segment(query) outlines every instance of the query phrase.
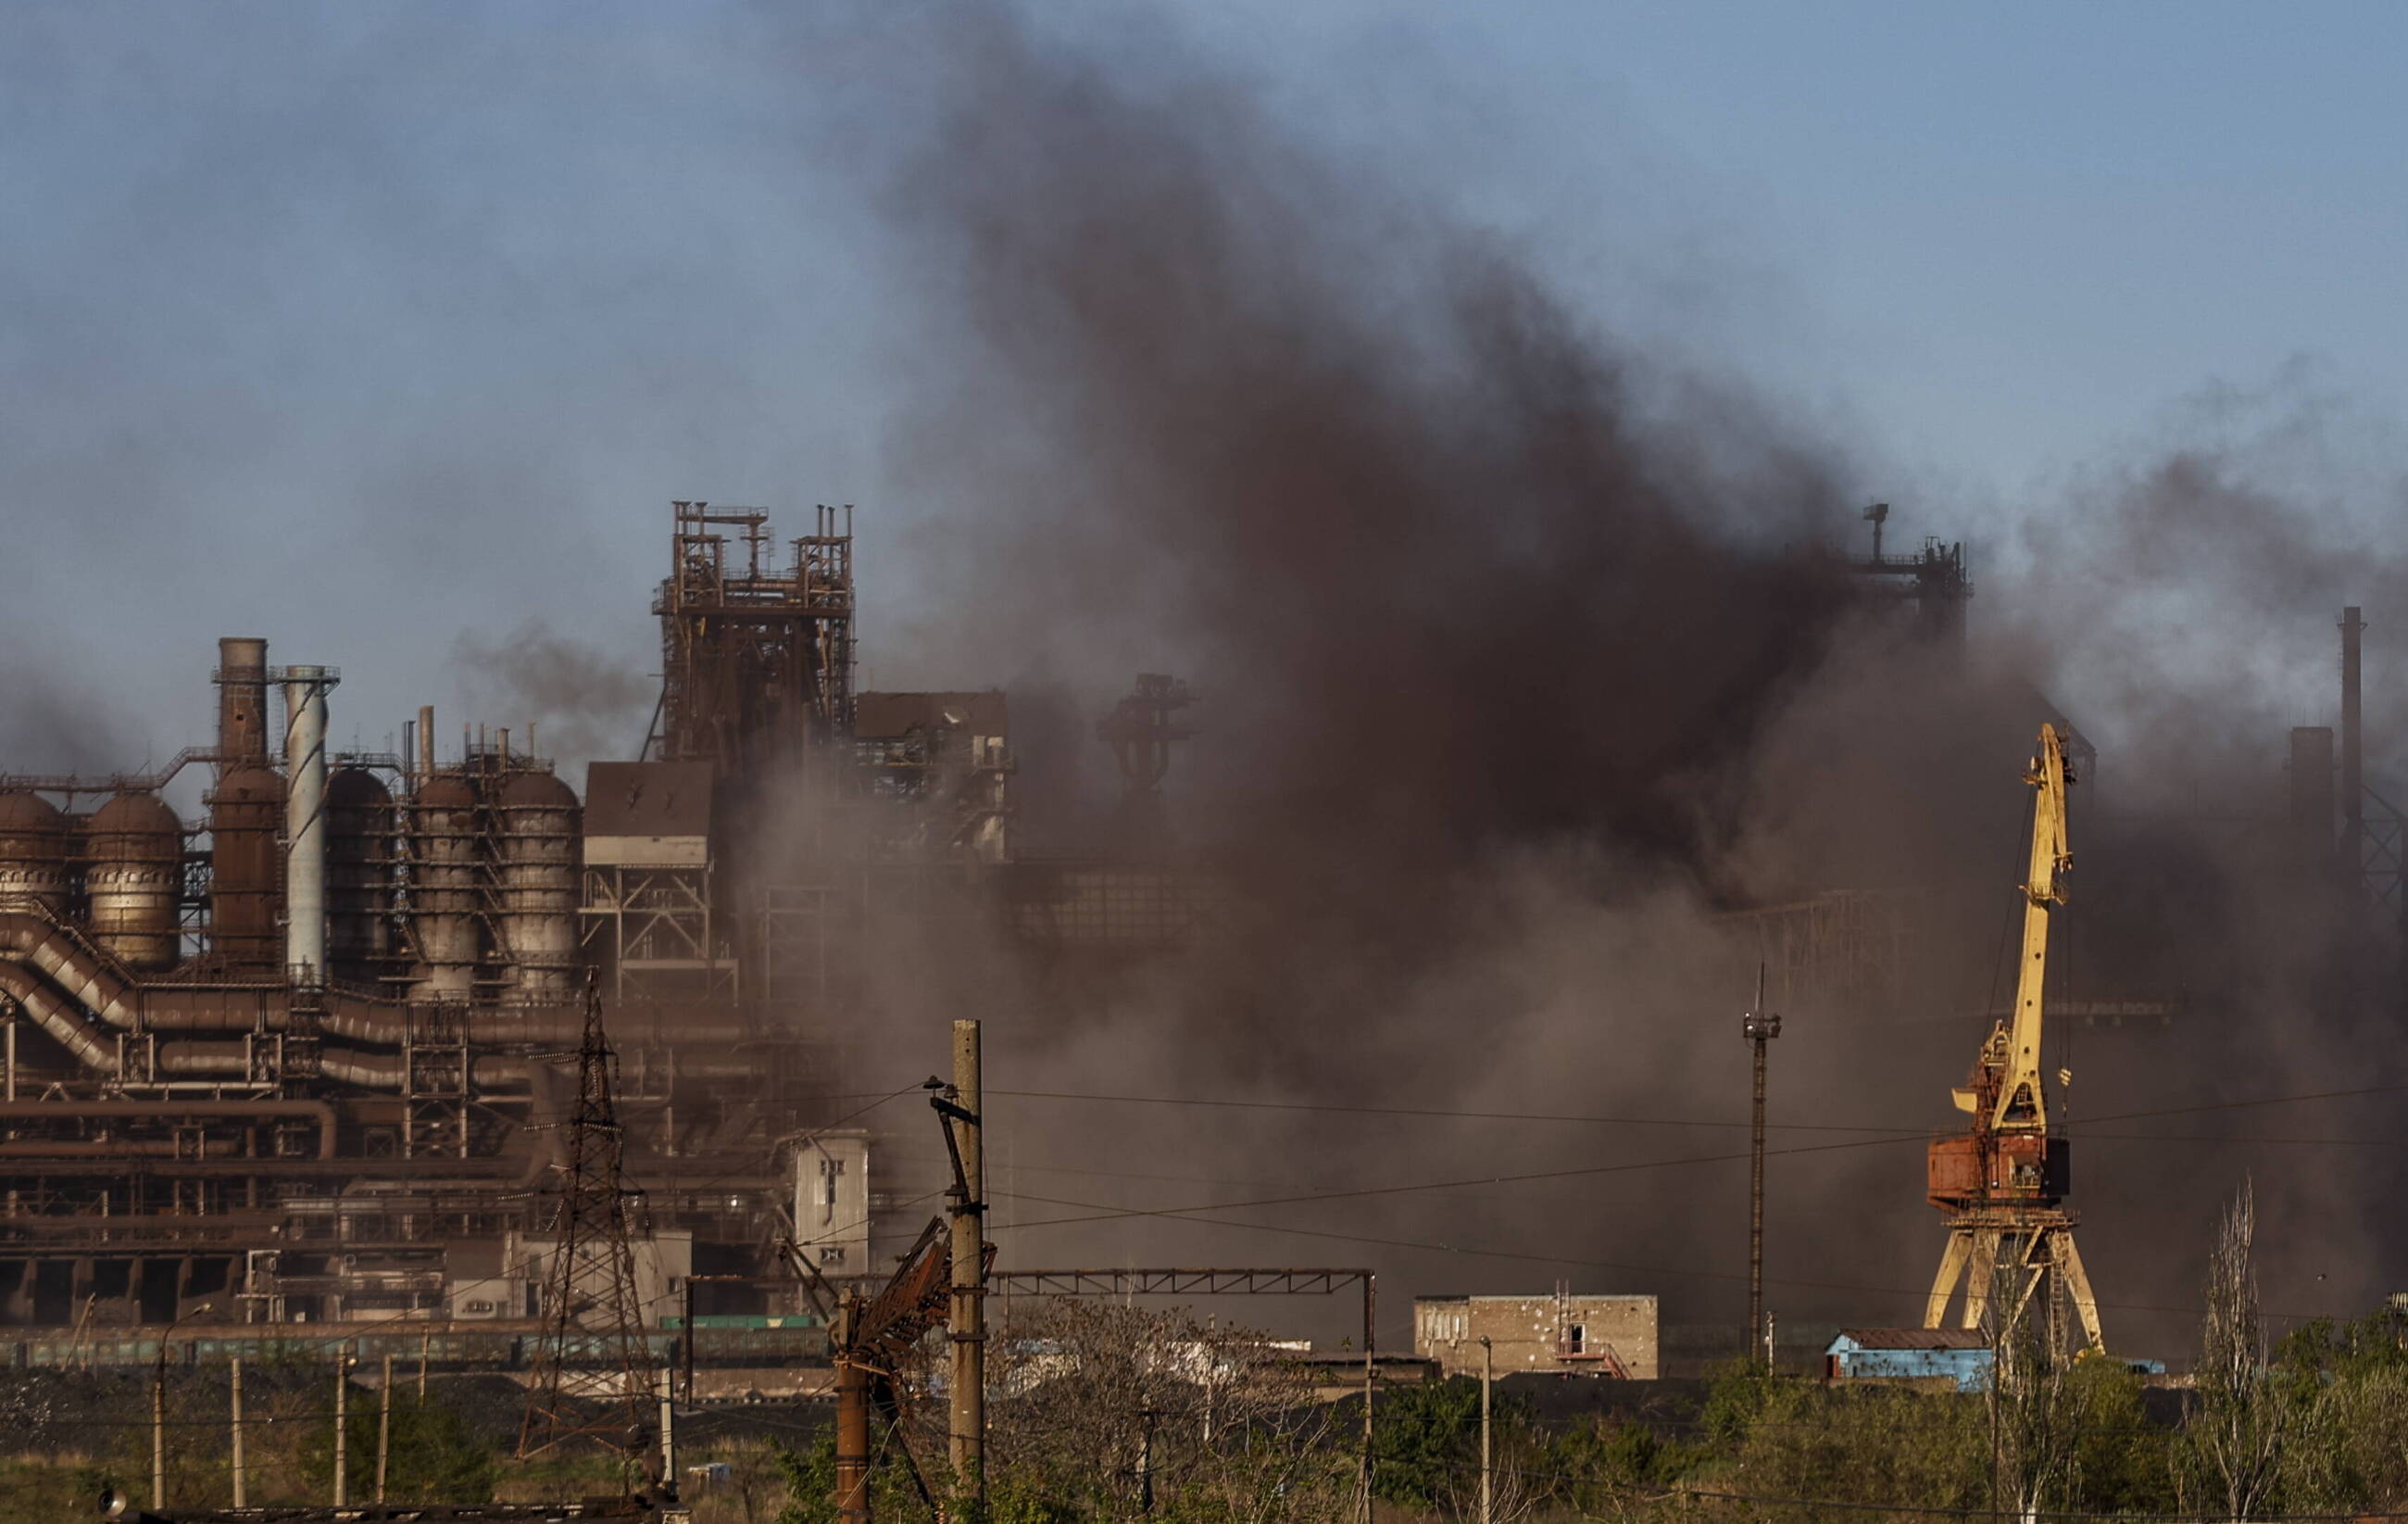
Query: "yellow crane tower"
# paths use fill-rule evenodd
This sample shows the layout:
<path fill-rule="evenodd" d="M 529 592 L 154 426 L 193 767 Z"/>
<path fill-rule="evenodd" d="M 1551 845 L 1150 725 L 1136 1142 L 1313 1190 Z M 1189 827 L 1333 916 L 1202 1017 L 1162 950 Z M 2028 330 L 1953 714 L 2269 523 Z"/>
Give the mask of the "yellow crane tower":
<path fill-rule="evenodd" d="M 2075 1215 L 2061 1206 L 2070 1180 L 2068 1139 L 2051 1136 L 2042 1066 L 2044 982 L 2052 912 L 2066 899 L 2061 881 L 2071 868 L 2065 792 L 2071 782 L 2062 741 L 2055 726 L 2043 724 L 2026 781 L 2035 791 L 2029 869 L 2024 890 L 2024 927 L 2012 1020 L 1998 1023 L 1983 1043 L 1966 1086 L 1953 1091 L 1955 1104 L 1972 1118 L 1965 1133 L 1934 1140 L 1928 1155 L 1928 1200 L 1946 1215 L 1950 1236 L 1926 1307 L 1925 1328 L 1942 1328 L 1960 1280 L 1964 1287 L 1962 1328 L 1982 1326 L 1995 1287 L 2014 1300 L 2005 1316 L 2020 1316 L 2038 1295 L 2043 1315 L 2054 1316 L 2059 1291 L 2071 1302 L 2090 1349 L 2104 1347 L 2097 1303 L 2074 1242 Z"/>

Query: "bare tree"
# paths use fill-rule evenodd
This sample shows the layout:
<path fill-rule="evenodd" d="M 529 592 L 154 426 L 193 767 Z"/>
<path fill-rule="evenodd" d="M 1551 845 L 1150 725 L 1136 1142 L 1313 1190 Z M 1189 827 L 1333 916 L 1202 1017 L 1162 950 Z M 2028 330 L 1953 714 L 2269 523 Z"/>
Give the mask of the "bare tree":
<path fill-rule="evenodd" d="M 2218 1231 L 2206 1281 L 2201 1358 L 2197 1375 L 2199 1407 L 2188 1427 L 2211 1493 L 2229 1520 L 2254 1517 L 2270 1500 L 2280 1468 L 2286 1438 L 2286 1409 L 2268 1378 L 2265 1339 L 2252 1259 L 2254 1237 L 2254 1194 L 2245 1180 Z"/>
<path fill-rule="evenodd" d="M 1141 1514 L 1179 1492 L 1239 1524 L 1268 1524 L 1322 1514 L 1331 1489 L 1353 1485 L 1352 1456 L 1331 1443 L 1332 1409 L 1317 1396 L 1312 1372 L 1290 1350 L 1254 1331 L 1200 1323 L 1183 1311 L 1159 1313 L 1102 1300 L 1061 1298 L 1013 1307 L 990 1349 L 990 1468 L 999 1482 L 1013 1476 L 1043 1487 L 1057 1497 L 1085 1499 L 1111 1516 Z"/>
<path fill-rule="evenodd" d="M 2020 1256 L 2001 1255 L 1994 1266 L 1985 1316 L 1991 1341 L 1993 1362 L 1987 1395 L 1993 1450 L 1993 1506 L 2028 1524 L 2035 1524 L 2040 1513 L 2068 1489 L 2075 1450 L 2073 1401 L 2067 1379 L 2071 1362 L 2063 1330 L 2063 1290 L 2052 1270 L 2034 1268 Z"/>

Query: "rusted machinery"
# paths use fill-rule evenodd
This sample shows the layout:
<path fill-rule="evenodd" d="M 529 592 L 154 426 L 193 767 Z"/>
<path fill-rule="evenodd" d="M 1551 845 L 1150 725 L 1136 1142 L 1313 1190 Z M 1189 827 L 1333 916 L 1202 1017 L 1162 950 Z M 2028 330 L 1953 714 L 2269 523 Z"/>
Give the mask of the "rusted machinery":
<path fill-rule="evenodd" d="M 2073 1239 L 2076 1216 L 2061 1205 L 2070 1185 L 2068 1140 L 2051 1134 L 2042 1058 L 2044 985 L 2051 915 L 2066 900 L 2062 881 L 2071 867 L 2065 790 L 2072 781 L 2057 729 L 2043 724 L 2026 781 L 2036 792 L 2014 1009 L 1983 1042 L 1966 1086 L 1953 1091 L 1954 1102 L 1972 1118 L 1964 1133 L 1933 1141 L 1928 1155 L 1928 1196 L 1947 1217 L 1950 1236 L 1926 1308 L 1925 1328 L 1941 1328 L 1960 1281 L 1964 1284 L 1962 1327 L 1977 1328 L 1989 1316 L 1994 1292 L 2013 1299 L 2000 1316 L 2012 1322 L 2035 1305 L 2053 1320 L 2060 1293 L 2071 1302 L 2090 1348 L 2103 1348 L 2098 1305 Z"/>
<path fill-rule="evenodd" d="M 899 1429 L 906 1394 L 899 1370 L 923 1334 L 948 1322 L 952 1258 L 944 1218 L 932 1219 L 887 1283 L 871 1296 L 855 1289 L 836 1290 L 790 1240 L 781 1245 L 782 1255 L 802 1282 L 810 1300 L 827 1321 L 837 1398 L 835 1502 L 839 1524 L 871 1524 L 872 1416 Z M 937 1504 L 907 1438 L 897 1435 L 897 1446 L 924 1501 L 934 1509 Z"/>

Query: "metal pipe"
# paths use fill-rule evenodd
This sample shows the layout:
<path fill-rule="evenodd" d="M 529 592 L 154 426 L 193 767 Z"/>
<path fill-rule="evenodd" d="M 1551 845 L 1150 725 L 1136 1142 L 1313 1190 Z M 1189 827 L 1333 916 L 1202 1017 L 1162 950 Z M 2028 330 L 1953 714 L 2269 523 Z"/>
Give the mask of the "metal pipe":
<path fill-rule="evenodd" d="M 337 1115 L 331 1102 L 314 1100 L 27 1100 L 0 1103 L 0 1120 L 44 1120 L 66 1117 L 129 1119 L 188 1117 L 228 1119 L 303 1118 L 316 1123 L 318 1137 L 317 1158 L 334 1159 L 337 1150 Z M 0 1145 L 0 1152 L 36 1153 L 63 1146 L 24 1142 Z M 93 1148 L 134 1151 L 135 1144 L 93 1144 Z M 161 1068 L 173 1070 L 163 1051 Z"/>
<path fill-rule="evenodd" d="M 0 993 L 5 993 L 51 1038 L 73 1054 L 86 1068 L 113 1075 L 119 1068 L 114 1047 L 78 1015 L 29 970 L 12 963 L 0 962 Z"/>
<path fill-rule="evenodd" d="M 326 668 L 298 665 L 283 669 L 287 719 L 285 752 L 287 776 L 285 893 L 287 916 L 284 961 L 294 979 L 322 984 L 326 969 L 325 826 L 327 692 L 337 680 Z"/>

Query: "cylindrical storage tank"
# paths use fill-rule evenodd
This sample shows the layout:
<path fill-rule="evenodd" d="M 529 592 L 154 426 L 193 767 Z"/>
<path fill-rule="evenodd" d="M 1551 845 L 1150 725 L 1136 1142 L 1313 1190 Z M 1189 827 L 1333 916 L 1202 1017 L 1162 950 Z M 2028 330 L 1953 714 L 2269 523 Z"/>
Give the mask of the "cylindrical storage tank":
<path fill-rule="evenodd" d="M 424 779 L 414 795 L 411 807 L 411 920 L 420 960 L 416 972 L 418 999 L 464 1002 L 471 994 L 479 949 L 478 927 L 480 832 L 477 793 L 470 781 L 455 771 Z"/>
<path fill-rule="evenodd" d="M 335 979 L 350 984 L 373 987 L 382 976 L 393 952 L 391 917 L 394 902 L 395 820 L 392 793 L 379 778 L 364 769 L 346 767 L 332 773 L 325 792 L 328 961 Z"/>
<path fill-rule="evenodd" d="M 178 961 L 181 856 L 181 824 L 174 812 L 155 796 L 142 791 L 117 795 L 93 813 L 86 826 L 90 864 L 86 877 L 91 931 L 98 946 L 136 970 L 155 971 L 170 968 Z"/>
<path fill-rule="evenodd" d="M 67 820 L 58 809 L 36 794 L 11 791 L 0 794 L 0 901 L 34 901 L 55 915 L 64 913 L 70 888 Z"/>
<path fill-rule="evenodd" d="M 282 942 L 279 921 L 281 868 L 279 834 L 282 824 L 284 789 L 282 777 L 264 766 L 243 765 L 223 771 L 208 798 L 211 841 L 210 948 L 217 960 L 238 969 L 270 970 L 281 968 Z"/>
<path fill-rule="evenodd" d="M 581 809 L 572 789 L 550 771 L 523 771 L 510 776 L 495 796 L 496 842 L 500 859 L 503 954 L 513 969 L 518 989 L 553 995 L 574 989 L 579 983 L 578 926 Z"/>

